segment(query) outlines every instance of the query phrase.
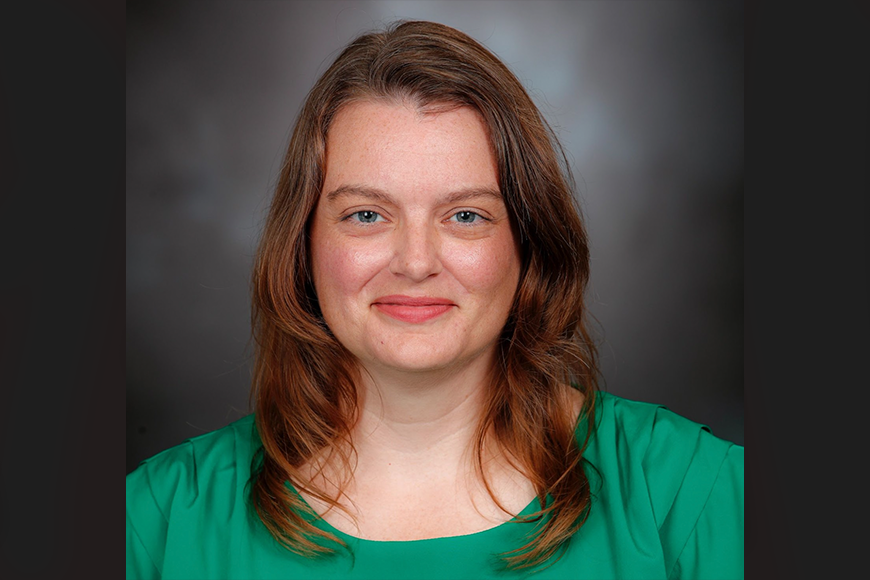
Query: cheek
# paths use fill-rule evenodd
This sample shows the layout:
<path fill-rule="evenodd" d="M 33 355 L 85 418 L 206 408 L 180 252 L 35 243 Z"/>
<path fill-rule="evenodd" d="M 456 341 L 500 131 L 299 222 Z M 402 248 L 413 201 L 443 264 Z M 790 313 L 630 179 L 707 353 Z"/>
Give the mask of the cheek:
<path fill-rule="evenodd" d="M 512 298 L 518 282 L 519 272 L 519 261 L 518 252 L 511 237 L 488 239 L 486 244 L 479 244 L 473 245 L 469 248 L 456 248 L 451 254 L 450 261 L 454 275 L 468 291 L 480 293 L 503 293 Z"/>
<path fill-rule="evenodd" d="M 365 285 L 382 267 L 383 257 L 376 252 L 345 243 L 338 244 L 326 239 L 321 239 L 318 246 L 312 248 L 315 287 L 319 296 L 324 297 L 357 297 Z"/>

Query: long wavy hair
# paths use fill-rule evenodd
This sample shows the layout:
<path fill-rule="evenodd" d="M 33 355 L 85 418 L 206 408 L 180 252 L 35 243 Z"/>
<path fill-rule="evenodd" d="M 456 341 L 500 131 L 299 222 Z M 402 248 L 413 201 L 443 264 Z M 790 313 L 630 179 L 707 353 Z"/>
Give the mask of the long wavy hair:
<path fill-rule="evenodd" d="M 461 106 L 473 107 L 484 119 L 497 162 L 499 186 L 520 245 L 521 273 L 512 308 L 498 342 L 498 357 L 476 434 L 475 467 L 495 503 L 502 506 L 487 482 L 482 463 L 484 443 L 490 436 L 534 486 L 543 509 L 523 519 L 531 525 L 527 543 L 499 554 L 508 568 L 527 568 L 547 563 L 585 522 L 590 506 L 590 489 L 582 458 L 591 430 L 576 438 L 567 384 L 586 395 L 579 419 L 594 425 L 598 372 L 596 348 L 588 330 L 583 297 L 589 274 L 588 242 L 568 163 L 558 140 L 516 77 L 496 56 L 466 34 L 438 23 L 399 22 L 380 32 L 365 34 L 350 43 L 314 85 L 298 115 L 259 247 L 253 274 L 253 326 L 256 349 L 252 396 L 255 403 L 256 426 L 263 445 L 249 483 L 251 506 L 273 536 L 289 550 L 312 558 L 334 552 L 342 541 L 314 525 L 315 513 L 286 482 L 339 509 L 339 497 L 314 483 L 302 466 L 318 457 L 339 468 L 347 483 L 353 472 L 353 446 L 350 435 L 358 415 L 357 392 L 359 369 L 353 356 L 336 340 L 322 318 L 312 279 L 308 231 L 323 185 L 326 141 L 331 121 L 341 107 L 358 100 L 411 101 L 422 109 Z"/>

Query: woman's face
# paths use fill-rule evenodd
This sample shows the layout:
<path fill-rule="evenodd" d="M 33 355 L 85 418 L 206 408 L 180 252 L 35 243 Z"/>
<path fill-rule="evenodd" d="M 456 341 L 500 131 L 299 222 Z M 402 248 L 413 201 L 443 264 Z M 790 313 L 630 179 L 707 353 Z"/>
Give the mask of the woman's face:
<path fill-rule="evenodd" d="M 498 186 L 496 161 L 490 147 L 485 127 L 477 112 L 466 107 L 425 115 L 410 105 L 358 101 L 340 109 L 328 132 L 324 185 L 311 228 L 313 279 L 324 319 L 338 340 L 369 370 L 386 369 L 409 371 L 456 369 L 474 363 L 491 364 L 497 338 L 505 324 L 518 283 L 520 267 L 519 251 Z"/>

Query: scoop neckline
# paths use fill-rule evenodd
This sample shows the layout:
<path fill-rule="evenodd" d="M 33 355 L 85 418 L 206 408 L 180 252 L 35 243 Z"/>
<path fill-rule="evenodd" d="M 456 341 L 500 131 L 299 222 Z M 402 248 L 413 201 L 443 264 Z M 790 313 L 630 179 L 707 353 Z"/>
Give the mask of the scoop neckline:
<path fill-rule="evenodd" d="M 323 530 L 331 533 L 344 540 L 348 540 L 354 543 L 368 543 L 382 545 L 406 545 L 426 542 L 451 541 L 462 540 L 494 533 L 505 528 L 510 524 L 521 523 L 518 518 L 531 514 L 542 509 L 537 495 L 515 516 L 508 520 L 489 528 L 470 533 L 411 540 L 376 540 L 358 537 L 338 529 L 324 519 L 322 515 L 315 510 L 299 492 L 291 482 L 285 482 L 300 499 L 309 511 L 314 514 L 312 523 Z"/>

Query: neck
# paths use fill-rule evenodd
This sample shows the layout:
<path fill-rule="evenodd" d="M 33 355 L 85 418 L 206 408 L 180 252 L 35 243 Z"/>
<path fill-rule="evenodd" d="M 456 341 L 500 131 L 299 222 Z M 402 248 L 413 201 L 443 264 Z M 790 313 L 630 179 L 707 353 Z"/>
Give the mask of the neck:
<path fill-rule="evenodd" d="M 363 369 L 360 393 L 360 419 L 354 430 L 354 443 L 358 448 L 373 447 L 404 453 L 431 452 L 435 449 L 449 448 L 455 452 L 464 451 L 473 438 L 481 416 L 490 379 L 491 357 L 459 370 L 445 370 L 423 373 L 409 373 L 395 372 L 388 369 Z"/>

